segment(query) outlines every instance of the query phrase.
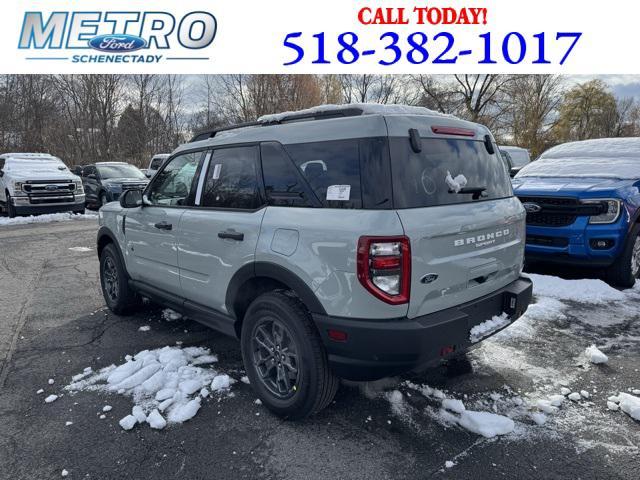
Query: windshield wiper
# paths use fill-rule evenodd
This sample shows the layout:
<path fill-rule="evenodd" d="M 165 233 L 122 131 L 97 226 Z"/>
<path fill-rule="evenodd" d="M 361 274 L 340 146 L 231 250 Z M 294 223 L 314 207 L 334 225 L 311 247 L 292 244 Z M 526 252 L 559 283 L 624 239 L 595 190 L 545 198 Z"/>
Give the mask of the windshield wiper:
<path fill-rule="evenodd" d="M 471 194 L 473 200 L 478 200 L 487 189 L 486 187 L 463 187 L 457 191 L 449 189 L 449 193 L 466 194 Z"/>

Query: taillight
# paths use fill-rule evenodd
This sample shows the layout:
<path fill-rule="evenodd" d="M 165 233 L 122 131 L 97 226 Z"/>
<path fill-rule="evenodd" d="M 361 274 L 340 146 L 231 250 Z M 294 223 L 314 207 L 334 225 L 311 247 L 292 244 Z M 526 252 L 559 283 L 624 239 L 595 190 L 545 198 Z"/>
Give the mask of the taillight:
<path fill-rule="evenodd" d="M 360 283 L 371 293 L 384 302 L 395 305 L 409 302 L 410 291 L 411 263 L 410 242 L 407 236 L 387 237 L 374 237 L 366 236 L 359 239 L 357 254 L 357 273 Z"/>

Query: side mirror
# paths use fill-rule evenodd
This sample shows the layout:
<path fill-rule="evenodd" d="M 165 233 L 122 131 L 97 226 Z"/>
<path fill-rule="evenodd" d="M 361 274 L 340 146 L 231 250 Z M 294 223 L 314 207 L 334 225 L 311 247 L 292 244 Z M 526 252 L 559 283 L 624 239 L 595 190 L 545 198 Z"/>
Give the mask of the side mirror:
<path fill-rule="evenodd" d="M 119 201 L 121 207 L 126 208 L 135 208 L 141 206 L 143 203 L 143 198 L 142 191 L 136 189 L 134 190 L 127 190 L 120 196 Z"/>

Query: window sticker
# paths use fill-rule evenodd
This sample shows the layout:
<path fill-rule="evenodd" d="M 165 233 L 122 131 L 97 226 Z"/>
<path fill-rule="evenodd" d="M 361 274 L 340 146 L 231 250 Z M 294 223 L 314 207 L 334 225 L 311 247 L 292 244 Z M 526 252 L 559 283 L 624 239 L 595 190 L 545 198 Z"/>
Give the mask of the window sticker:
<path fill-rule="evenodd" d="M 219 179 L 220 177 L 221 172 L 222 164 L 215 164 L 214 166 L 213 177 L 211 177 L 215 180 Z"/>
<path fill-rule="evenodd" d="M 350 193 L 351 185 L 332 185 L 327 188 L 326 200 L 346 201 L 350 200 Z"/>

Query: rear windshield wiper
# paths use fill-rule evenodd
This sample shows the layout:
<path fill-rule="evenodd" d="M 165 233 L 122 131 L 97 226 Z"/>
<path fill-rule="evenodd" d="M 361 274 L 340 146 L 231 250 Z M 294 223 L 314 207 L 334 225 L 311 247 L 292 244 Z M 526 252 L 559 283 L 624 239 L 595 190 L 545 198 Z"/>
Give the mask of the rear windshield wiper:
<path fill-rule="evenodd" d="M 487 189 L 486 187 L 462 187 L 464 188 L 460 188 L 457 192 L 454 190 L 449 189 L 449 193 L 466 194 L 470 194 L 472 195 L 472 199 L 476 200 L 480 198 L 482 195 Z"/>

